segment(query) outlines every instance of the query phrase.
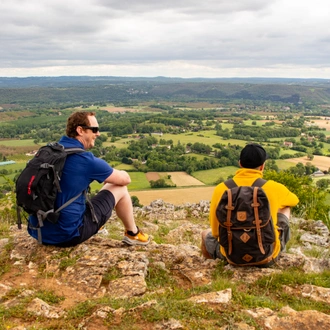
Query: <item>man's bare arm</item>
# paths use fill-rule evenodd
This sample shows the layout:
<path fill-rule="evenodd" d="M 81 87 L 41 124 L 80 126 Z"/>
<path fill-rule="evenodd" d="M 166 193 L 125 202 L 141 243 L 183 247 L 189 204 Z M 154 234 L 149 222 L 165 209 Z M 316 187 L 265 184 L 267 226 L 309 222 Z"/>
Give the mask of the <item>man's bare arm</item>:
<path fill-rule="evenodd" d="M 113 170 L 112 174 L 103 182 L 122 186 L 127 186 L 131 181 L 131 179 L 129 175 L 126 171 L 113 169 Z"/>

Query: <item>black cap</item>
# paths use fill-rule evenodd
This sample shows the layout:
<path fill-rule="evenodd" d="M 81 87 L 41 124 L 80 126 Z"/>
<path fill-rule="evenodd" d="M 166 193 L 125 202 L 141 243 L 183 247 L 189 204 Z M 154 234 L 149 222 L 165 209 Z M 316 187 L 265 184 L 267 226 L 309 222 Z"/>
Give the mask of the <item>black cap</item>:
<path fill-rule="evenodd" d="M 255 143 L 252 143 L 247 145 L 242 149 L 240 156 L 240 165 L 244 168 L 249 168 L 253 169 L 263 165 L 267 158 L 267 154 L 264 148 L 260 145 Z"/>

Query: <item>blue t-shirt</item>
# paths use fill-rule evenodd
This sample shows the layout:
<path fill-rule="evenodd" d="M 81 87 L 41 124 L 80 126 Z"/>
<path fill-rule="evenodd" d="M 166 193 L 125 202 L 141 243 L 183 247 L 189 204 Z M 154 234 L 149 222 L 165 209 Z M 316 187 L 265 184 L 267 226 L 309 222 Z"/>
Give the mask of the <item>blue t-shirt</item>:
<path fill-rule="evenodd" d="M 113 168 L 105 161 L 96 157 L 90 152 L 83 152 L 69 155 L 64 166 L 61 178 L 60 184 L 62 192 L 57 194 L 56 205 L 56 209 L 72 198 L 87 189 L 90 183 L 95 180 L 101 183 L 112 174 Z M 83 193 L 76 200 L 60 211 L 60 216 L 58 222 L 54 224 L 46 220 L 44 221 L 44 225 L 41 229 L 42 239 L 43 243 L 52 244 L 66 242 L 79 235 L 79 228 L 82 224 L 84 215 L 86 208 L 86 201 Z M 84 148 L 82 143 L 76 139 L 63 136 L 58 142 L 68 148 Z M 33 216 L 29 216 L 29 221 L 33 227 L 37 225 L 37 218 Z M 28 228 L 30 235 L 37 239 L 38 235 L 37 230 Z"/>

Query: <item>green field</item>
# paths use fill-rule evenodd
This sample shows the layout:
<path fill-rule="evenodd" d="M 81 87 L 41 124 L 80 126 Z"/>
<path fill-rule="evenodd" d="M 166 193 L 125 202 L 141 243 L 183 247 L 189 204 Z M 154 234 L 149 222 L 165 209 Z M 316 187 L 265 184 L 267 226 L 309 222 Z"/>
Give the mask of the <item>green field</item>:
<path fill-rule="evenodd" d="M 167 140 L 172 140 L 174 145 L 179 142 L 182 144 L 194 143 L 197 142 L 205 144 L 211 146 L 217 143 L 220 143 L 226 145 L 229 143 L 238 145 L 243 146 L 247 143 L 245 141 L 233 139 L 223 139 L 219 136 L 215 135 L 216 131 L 214 130 L 205 130 L 205 131 L 177 134 L 171 134 L 167 133 L 163 134 L 161 138 Z M 112 145 L 118 148 L 127 148 L 128 142 L 135 139 L 131 138 L 119 138 L 116 142 L 112 142 L 108 141 L 103 144 L 105 146 L 110 146 Z M 152 135 L 154 136 L 159 140 L 159 135 Z"/>
<path fill-rule="evenodd" d="M 232 175 L 236 174 L 234 173 L 240 168 L 232 166 L 229 166 L 220 168 L 201 171 L 197 171 L 192 173 L 192 176 L 207 185 L 214 185 L 221 177 L 225 180 L 231 175 Z"/>
<path fill-rule="evenodd" d="M 0 146 L 2 145 L 8 147 L 21 147 L 30 146 L 34 148 L 39 148 L 39 146 L 33 142 L 35 140 L 31 139 L 14 139 L 10 140 L 1 140 L 0 142 Z"/>
<path fill-rule="evenodd" d="M 216 135 L 216 130 L 212 129 L 197 132 L 193 132 L 178 134 L 171 134 L 167 133 L 163 134 L 161 138 L 166 140 L 172 140 L 174 144 L 180 143 L 185 145 L 189 143 L 193 143 L 197 142 L 206 144 L 212 146 L 217 143 L 225 145 L 239 145 L 243 147 L 247 141 L 232 139 L 224 139 Z M 213 185 L 221 177 L 226 180 L 229 175 L 233 175 L 238 168 L 231 166 L 217 169 L 193 172 L 193 176 L 202 182 L 208 185 Z M 119 170 L 125 170 L 130 172 L 132 182 L 129 186 L 129 190 L 150 189 L 150 185 L 144 173 L 133 172 L 134 168 L 132 165 L 122 164 L 118 162 L 110 162 L 111 166 Z M 12 174 L 8 174 L 7 177 L 12 180 L 19 170 L 23 169 L 29 157 L 22 154 L 6 158 L 17 161 L 17 164 L 0 167 L 0 169 L 12 170 Z M 11 147 L 31 147 L 31 150 L 36 149 L 41 146 L 34 144 L 33 139 L 27 139 L 25 140 L 4 140 L 0 141 L 0 146 Z M 119 148 L 126 148 L 132 137 L 128 138 L 122 138 L 113 143 L 109 141 L 103 143 L 104 147 L 113 145 Z M 276 163 L 281 171 L 295 165 L 285 160 L 276 160 Z M 297 151 L 289 149 L 281 149 L 280 155 L 287 154 L 294 155 Z M 190 153 L 186 157 L 195 157 L 201 160 L 209 156 L 200 154 Z M 232 129 L 233 125 L 226 122 L 221 123 L 222 129 Z M 267 143 L 262 144 L 269 147 L 273 145 L 272 141 L 279 143 L 283 139 L 272 139 Z M 101 185 L 97 183 L 92 183 L 92 190 L 99 190 Z M 330 148 L 330 144 L 324 143 L 323 152 L 327 152 Z M 247 125 L 252 125 L 252 120 L 243 121 Z M 263 122 L 256 120 L 257 126 L 263 125 Z M 0 177 L 0 184 L 5 182 L 4 178 Z M 160 138 L 158 135 L 153 135 L 158 139 Z"/>
<path fill-rule="evenodd" d="M 330 144 L 328 143 L 323 143 L 323 147 L 322 152 L 325 154 L 329 154 L 330 152 Z"/>
<path fill-rule="evenodd" d="M 114 142 L 107 141 L 103 143 L 103 146 L 107 147 L 111 146 L 115 146 L 115 147 L 120 149 L 129 147 L 128 146 L 128 142 L 133 139 L 131 138 L 120 138 L 118 141 Z"/>
<path fill-rule="evenodd" d="M 145 173 L 139 172 L 129 172 L 129 174 L 131 178 L 131 182 L 128 186 L 128 190 L 130 191 L 139 190 L 143 190 L 150 189 L 150 185 L 147 179 L 146 178 Z M 95 181 L 91 183 L 91 191 L 97 191 L 101 189 L 103 185 L 103 183 L 99 183 Z"/>
<path fill-rule="evenodd" d="M 234 166 L 228 166 L 226 167 L 225 167 L 214 169 L 193 172 L 192 175 L 194 177 L 202 182 L 207 185 L 212 185 L 221 177 L 226 180 L 230 175 L 234 175 L 235 173 L 239 168 Z M 290 162 L 283 160 L 276 160 L 276 163 L 280 170 L 284 170 L 289 168 L 290 167 L 294 166 L 294 164 Z"/>
<path fill-rule="evenodd" d="M 147 179 L 145 173 L 139 172 L 130 172 L 129 174 L 131 178 L 131 182 L 128 187 L 129 191 L 136 190 L 142 190 L 149 189 L 150 187 L 149 181 Z"/>
<path fill-rule="evenodd" d="M 259 127 L 264 125 L 265 123 L 259 120 L 244 120 L 244 122 L 243 120 L 244 125 L 248 126 L 252 126 Z M 253 121 L 257 124 L 256 125 L 252 125 L 252 123 Z"/>
<path fill-rule="evenodd" d="M 204 160 L 204 158 L 215 158 L 212 156 L 208 156 L 204 154 L 189 153 L 183 156 L 186 157 L 194 157 L 198 160 Z"/>
<path fill-rule="evenodd" d="M 233 124 L 225 122 L 222 122 L 221 125 L 222 129 L 227 129 L 232 130 L 233 126 Z"/>
<path fill-rule="evenodd" d="M 120 163 L 120 164 L 113 166 L 113 164 L 111 164 L 111 166 L 117 168 L 115 169 L 129 171 L 135 170 L 134 166 L 133 165 Z"/>
<path fill-rule="evenodd" d="M 281 149 L 280 152 L 280 156 L 284 154 L 294 155 L 295 154 L 299 152 L 297 150 L 287 149 Z"/>
<path fill-rule="evenodd" d="M 295 165 L 295 164 L 285 160 L 275 160 L 276 164 L 280 170 L 285 170 L 291 167 L 294 167 Z"/>
<path fill-rule="evenodd" d="M 8 183 L 7 182 L 7 180 L 9 180 L 13 181 L 14 178 L 20 170 L 22 170 L 26 165 L 26 161 L 18 163 L 8 165 L 4 165 L 0 166 L 0 170 L 5 170 L 9 171 L 10 174 L 2 175 L 0 173 L 0 184 Z"/>

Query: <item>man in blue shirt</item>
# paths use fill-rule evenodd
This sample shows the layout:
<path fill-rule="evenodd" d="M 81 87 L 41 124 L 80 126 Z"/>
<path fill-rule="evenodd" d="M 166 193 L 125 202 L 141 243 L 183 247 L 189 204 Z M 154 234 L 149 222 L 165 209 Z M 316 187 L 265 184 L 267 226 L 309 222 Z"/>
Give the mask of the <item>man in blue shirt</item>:
<path fill-rule="evenodd" d="M 115 209 L 117 216 L 122 220 L 125 230 L 123 242 L 129 245 L 145 245 L 149 243 L 149 236 L 145 234 L 136 226 L 133 214 L 133 207 L 127 186 L 131 181 L 129 174 L 125 171 L 116 170 L 103 160 L 94 156 L 91 152 L 74 153 L 67 157 L 63 170 L 60 183 L 61 191 L 57 194 L 56 209 L 88 188 L 89 184 L 93 181 L 104 182 L 103 188 L 91 200 L 98 222 L 94 221 L 90 208 L 86 201 L 84 193 L 61 211 L 58 221 L 54 223 L 46 220 L 40 229 L 43 244 L 64 247 L 74 246 L 85 241 L 97 233 L 110 217 L 113 209 Z M 94 147 L 96 138 L 100 135 L 98 123 L 94 112 L 81 112 L 74 113 L 68 118 L 66 131 L 66 135 L 61 138 L 59 142 L 66 148 L 82 148 L 86 150 Z M 38 221 L 35 216 L 29 216 L 30 225 L 28 229 L 30 235 L 37 239 L 38 235 L 37 225 Z"/>

